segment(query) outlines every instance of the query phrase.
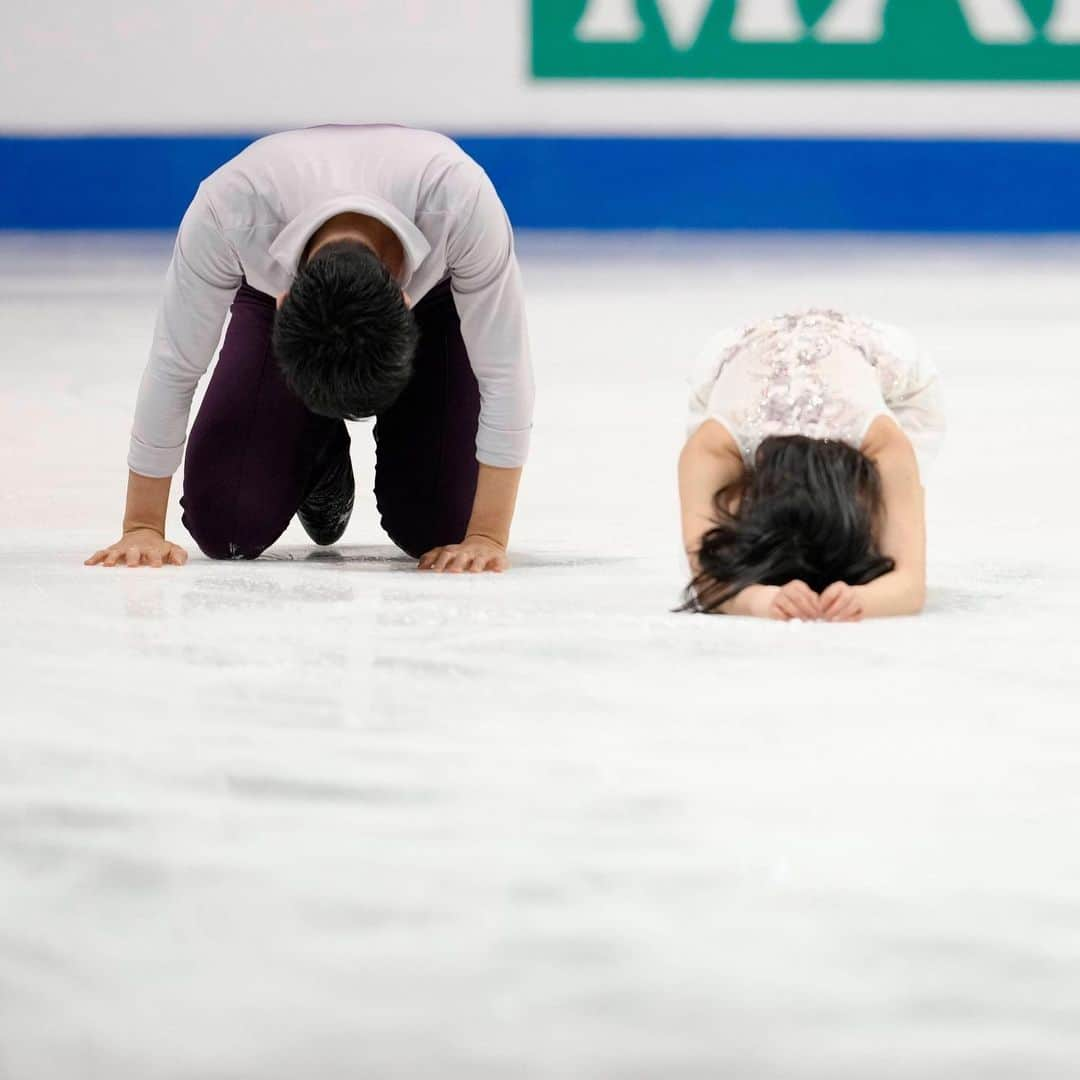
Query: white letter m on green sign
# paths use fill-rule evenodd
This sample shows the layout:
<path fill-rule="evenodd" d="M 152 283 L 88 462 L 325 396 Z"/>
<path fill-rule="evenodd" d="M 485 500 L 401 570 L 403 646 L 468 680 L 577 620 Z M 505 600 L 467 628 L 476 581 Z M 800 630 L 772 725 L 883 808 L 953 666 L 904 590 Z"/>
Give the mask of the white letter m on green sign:
<path fill-rule="evenodd" d="M 735 41 L 751 43 L 791 43 L 810 39 L 825 43 L 877 43 L 885 34 L 885 10 L 889 0 L 834 0 L 823 16 L 809 27 L 804 21 L 796 0 L 737 0 L 730 33 Z M 987 44 L 1027 44 L 1035 38 L 1036 30 L 1019 0 L 956 0 L 975 40 Z M 582 42 L 633 43 L 643 38 L 645 31 L 636 0 L 590 0 L 575 30 L 575 37 Z M 714 0 L 654 0 L 673 47 L 686 51 L 695 45 Z M 1042 31 L 1047 40 L 1059 44 L 1080 44 L 1080 0 L 1055 0 L 1053 12 Z"/>

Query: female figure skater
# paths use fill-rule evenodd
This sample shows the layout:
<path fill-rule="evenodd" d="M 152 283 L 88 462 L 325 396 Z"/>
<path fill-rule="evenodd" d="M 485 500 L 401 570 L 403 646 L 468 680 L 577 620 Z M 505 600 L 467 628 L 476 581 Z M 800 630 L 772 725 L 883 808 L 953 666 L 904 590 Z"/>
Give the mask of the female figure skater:
<path fill-rule="evenodd" d="M 793 620 L 856 621 L 865 617 L 914 614 L 922 609 L 925 596 L 925 527 L 921 471 L 939 447 L 945 428 L 937 371 L 908 334 L 896 328 L 822 309 L 800 314 L 782 316 L 739 331 L 722 331 L 706 348 L 691 401 L 690 433 L 678 463 L 683 537 L 692 572 L 683 610 Z"/>

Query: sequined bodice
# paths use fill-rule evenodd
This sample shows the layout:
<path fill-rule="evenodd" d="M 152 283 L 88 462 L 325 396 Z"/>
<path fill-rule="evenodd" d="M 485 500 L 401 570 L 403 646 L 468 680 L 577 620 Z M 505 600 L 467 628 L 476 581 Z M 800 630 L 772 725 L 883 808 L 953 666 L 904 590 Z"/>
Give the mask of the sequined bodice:
<path fill-rule="evenodd" d="M 748 328 L 722 351 L 717 362 L 709 409 L 725 422 L 737 440 L 745 458 L 751 460 L 761 442 L 769 436 L 799 434 L 814 438 L 842 440 L 859 447 L 873 418 L 887 411 L 885 400 L 901 376 L 902 363 L 887 350 L 881 335 L 869 324 L 832 310 L 814 310 L 781 316 Z"/>

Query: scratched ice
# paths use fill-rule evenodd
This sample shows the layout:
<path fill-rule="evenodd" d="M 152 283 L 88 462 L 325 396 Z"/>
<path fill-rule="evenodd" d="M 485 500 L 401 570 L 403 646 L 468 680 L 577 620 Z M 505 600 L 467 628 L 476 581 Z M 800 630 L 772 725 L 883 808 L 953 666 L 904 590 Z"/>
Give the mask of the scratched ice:
<path fill-rule="evenodd" d="M 840 1080 L 1075 1076 L 1080 1058 L 1080 784 L 1076 447 L 1080 246 L 1076 242 L 707 237 L 521 238 L 541 392 L 534 448 L 514 538 L 517 568 L 504 578 L 421 577 L 386 544 L 365 494 L 342 546 L 314 552 L 294 528 L 263 561 L 156 572 L 84 570 L 80 559 L 115 536 L 121 510 L 129 413 L 149 336 L 167 238 L 10 237 L 0 241 L 0 609 L 0 1076 L 7 1080 L 420 1077 L 718 1077 Z M 789 626 L 671 615 L 681 584 L 673 477 L 684 409 L 683 369 L 716 326 L 819 303 L 910 325 L 935 351 L 949 387 L 951 439 L 929 484 L 931 595 L 923 618 L 857 626 Z M 365 431 L 353 441 L 362 490 L 372 462 Z"/>

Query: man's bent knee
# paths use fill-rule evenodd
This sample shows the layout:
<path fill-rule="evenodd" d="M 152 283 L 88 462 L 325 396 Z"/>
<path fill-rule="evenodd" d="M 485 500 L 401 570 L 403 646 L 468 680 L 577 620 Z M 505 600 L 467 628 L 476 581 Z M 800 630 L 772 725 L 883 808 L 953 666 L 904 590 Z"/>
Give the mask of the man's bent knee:
<path fill-rule="evenodd" d="M 429 531 L 421 531 L 414 528 L 400 527 L 384 515 L 381 520 L 382 528 L 393 544 L 408 555 L 414 558 L 419 558 L 426 552 L 437 546 L 438 542 L 431 540 L 434 534 Z"/>
<path fill-rule="evenodd" d="M 427 515 L 418 513 L 412 508 L 402 508 L 396 511 L 391 508 L 383 510 L 381 506 L 381 525 L 385 533 L 398 548 L 414 558 L 419 558 L 427 552 L 437 547 L 458 543 L 463 540 L 468 521 L 468 514 L 463 515 L 459 522 L 438 522 Z"/>
<path fill-rule="evenodd" d="M 186 492 L 180 502 L 183 508 L 182 523 L 203 553 L 209 558 L 217 560 L 248 560 L 257 558 L 278 539 L 285 527 L 276 528 L 245 515 L 235 498 L 224 499 L 205 494 L 196 496 Z"/>

